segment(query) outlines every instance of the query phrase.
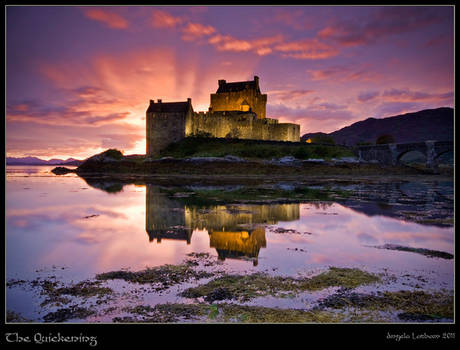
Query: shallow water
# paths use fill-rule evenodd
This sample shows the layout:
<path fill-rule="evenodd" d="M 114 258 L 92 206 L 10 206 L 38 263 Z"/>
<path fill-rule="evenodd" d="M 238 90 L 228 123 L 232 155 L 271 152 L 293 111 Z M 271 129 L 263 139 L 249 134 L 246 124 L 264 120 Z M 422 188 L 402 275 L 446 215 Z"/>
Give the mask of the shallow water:
<path fill-rule="evenodd" d="M 430 258 L 420 254 L 374 248 L 387 243 L 454 253 L 454 228 L 419 224 L 384 215 L 371 215 L 336 202 L 313 202 L 307 203 L 218 205 L 203 207 L 189 204 L 179 196 L 170 198 L 156 185 L 125 185 L 120 192 L 111 193 L 88 185 L 84 180 L 73 174 L 54 176 L 50 171 L 53 167 L 12 166 L 7 168 L 6 189 L 6 279 L 35 279 L 39 273 L 69 281 L 79 281 L 92 278 L 98 273 L 122 269 L 137 270 L 167 264 L 179 264 L 191 252 L 205 252 L 229 271 L 245 272 L 270 271 L 285 275 L 307 275 L 324 270 L 331 266 L 356 267 L 372 272 L 388 271 L 397 275 L 425 276 L 425 289 L 453 289 L 453 260 Z M 7 290 L 7 308 L 30 314 L 34 302 L 27 299 L 27 293 L 17 288 Z M 395 290 L 405 284 L 400 281 Z"/>

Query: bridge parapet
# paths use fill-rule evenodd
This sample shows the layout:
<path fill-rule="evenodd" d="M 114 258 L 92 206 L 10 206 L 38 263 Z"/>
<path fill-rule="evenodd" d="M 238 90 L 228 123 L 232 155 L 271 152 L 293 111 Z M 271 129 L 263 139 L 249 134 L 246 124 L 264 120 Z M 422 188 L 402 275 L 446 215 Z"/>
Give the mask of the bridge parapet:
<path fill-rule="evenodd" d="M 453 141 L 441 141 L 429 140 L 431 141 L 397 144 L 386 144 L 376 145 L 358 146 L 358 152 L 360 161 L 377 161 L 382 164 L 387 165 L 398 165 L 402 156 L 407 153 L 413 151 L 417 151 L 425 155 L 426 159 L 426 166 L 429 168 L 436 168 L 438 164 L 437 160 L 440 155 L 453 150 Z"/>

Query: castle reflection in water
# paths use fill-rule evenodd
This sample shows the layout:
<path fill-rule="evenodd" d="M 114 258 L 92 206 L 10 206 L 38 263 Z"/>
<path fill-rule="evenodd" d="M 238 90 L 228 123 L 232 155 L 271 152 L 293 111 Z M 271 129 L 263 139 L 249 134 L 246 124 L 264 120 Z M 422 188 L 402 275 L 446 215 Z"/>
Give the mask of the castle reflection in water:
<path fill-rule="evenodd" d="M 280 221 L 291 221 L 299 219 L 299 203 L 289 204 L 252 205 L 248 204 L 240 205 L 216 205 L 208 207 L 200 207 L 186 204 L 185 200 L 173 199 L 160 192 L 158 187 L 151 185 L 147 185 L 146 198 L 146 229 L 150 241 L 156 240 L 159 244 L 163 239 L 183 240 L 190 244 L 193 231 L 196 229 L 201 230 L 207 230 L 210 238 L 210 247 L 215 248 L 221 261 L 227 258 L 237 259 L 248 258 L 256 265 L 260 249 L 266 247 L 265 225 L 276 224 Z"/>

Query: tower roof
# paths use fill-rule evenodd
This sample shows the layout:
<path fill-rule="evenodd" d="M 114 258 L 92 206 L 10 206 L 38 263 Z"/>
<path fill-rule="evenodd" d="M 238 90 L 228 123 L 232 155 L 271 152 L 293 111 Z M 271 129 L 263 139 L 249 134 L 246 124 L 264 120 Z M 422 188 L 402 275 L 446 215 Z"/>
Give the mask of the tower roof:
<path fill-rule="evenodd" d="M 254 80 L 250 81 L 234 82 L 227 82 L 224 80 L 219 80 L 219 85 L 218 89 L 215 93 L 222 93 L 235 92 L 242 91 L 248 89 L 255 89 L 260 93 L 258 77 L 256 76 L 255 75 Z"/>
<path fill-rule="evenodd" d="M 191 101 L 189 100 L 185 102 L 162 102 L 160 99 L 156 104 L 152 99 L 148 108 L 147 113 L 155 112 L 156 113 L 168 112 L 173 113 L 182 112 L 186 112 L 191 105 Z"/>

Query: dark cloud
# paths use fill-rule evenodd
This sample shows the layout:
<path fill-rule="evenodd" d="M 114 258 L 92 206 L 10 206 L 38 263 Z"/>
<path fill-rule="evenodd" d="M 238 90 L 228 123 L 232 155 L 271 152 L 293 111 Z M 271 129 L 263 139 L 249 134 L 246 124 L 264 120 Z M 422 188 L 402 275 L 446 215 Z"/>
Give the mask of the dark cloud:
<path fill-rule="evenodd" d="M 339 20 L 323 29 L 318 33 L 318 37 L 324 39 L 332 40 L 343 46 L 353 46 L 373 44 L 382 38 L 389 36 L 405 33 L 419 29 L 441 21 L 445 18 L 446 12 L 452 10 L 448 8 L 444 9 L 440 8 L 405 6 L 396 6 L 394 7 L 388 7 L 378 8 L 366 18 L 357 18 L 353 20 Z"/>
<path fill-rule="evenodd" d="M 454 92 L 440 93 L 429 93 L 418 91 L 414 91 L 407 89 L 390 89 L 384 91 L 382 95 L 383 99 L 389 100 L 405 102 L 420 101 L 449 102 L 453 102 Z"/>
<path fill-rule="evenodd" d="M 376 91 L 372 91 L 374 92 L 365 92 L 360 94 L 357 99 L 358 99 L 359 102 L 367 102 L 374 99 L 380 95 L 380 93 Z"/>

